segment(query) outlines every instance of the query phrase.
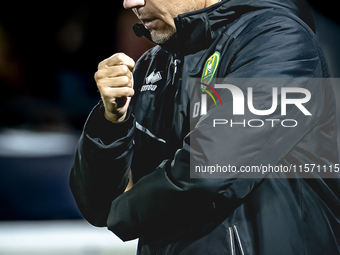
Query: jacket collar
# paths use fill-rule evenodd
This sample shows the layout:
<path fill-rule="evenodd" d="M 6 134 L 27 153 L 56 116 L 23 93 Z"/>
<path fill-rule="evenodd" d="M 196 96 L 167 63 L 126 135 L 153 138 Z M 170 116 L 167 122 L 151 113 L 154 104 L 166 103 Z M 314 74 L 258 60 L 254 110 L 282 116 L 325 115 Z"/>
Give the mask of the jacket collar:
<path fill-rule="evenodd" d="M 257 0 L 221 0 L 220 2 L 208 7 L 197 11 L 181 14 L 174 19 L 176 27 L 176 33 L 169 41 L 161 45 L 165 49 L 172 52 L 178 52 L 186 54 L 196 52 L 209 46 L 220 34 L 219 29 L 226 26 L 242 16 L 244 14 L 257 9 L 263 9 L 267 8 L 284 9 L 299 17 L 313 29 L 314 25 L 311 15 L 306 6 L 303 0 L 265 0 L 261 1 Z M 139 37 L 144 36 L 151 40 L 150 32 L 141 24 L 135 24 L 133 27 L 135 34 Z"/>

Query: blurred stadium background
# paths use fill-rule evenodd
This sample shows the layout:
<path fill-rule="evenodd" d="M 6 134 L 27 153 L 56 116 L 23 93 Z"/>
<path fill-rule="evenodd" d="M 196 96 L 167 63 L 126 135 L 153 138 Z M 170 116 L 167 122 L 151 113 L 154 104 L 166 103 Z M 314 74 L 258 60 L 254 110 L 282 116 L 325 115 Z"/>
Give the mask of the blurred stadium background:
<path fill-rule="evenodd" d="M 35 254 L 94 255 L 101 254 L 135 254 L 137 240 L 125 243 L 106 229 L 94 228 L 83 219 L 74 201 L 68 186 L 68 180 L 78 138 L 88 113 L 98 101 L 99 97 L 93 77 L 99 62 L 116 52 L 124 52 L 137 60 L 142 53 L 154 45 L 144 39 L 135 37 L 131 28 L 136 21 L 132 12 L 123 10 L 121 1 L 60 1 L 53 3 L 13 2 L 7 3 L 0 11 L 0 183 L 0 255 Z M 332 76 L 340 78 L 340 23 L 337 15 L 333 11 L 337 9 L 336 2 L 325 0 L 310 2 L 316 21 L 317 37 L 326 55 Z M 340 98 L 340 90 L 336 87 L 337 97 Z"/>

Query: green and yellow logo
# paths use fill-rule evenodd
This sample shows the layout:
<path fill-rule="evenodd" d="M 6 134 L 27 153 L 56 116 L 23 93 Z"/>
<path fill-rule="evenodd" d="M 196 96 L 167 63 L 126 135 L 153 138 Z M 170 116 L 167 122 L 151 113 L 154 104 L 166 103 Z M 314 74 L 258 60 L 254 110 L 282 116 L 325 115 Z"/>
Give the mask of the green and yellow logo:
<path fill-rule="evenodd" d="M 201 82 L 202 84 L 210 84 L 213 78 L 220 60 L 220 54 L 217 50 L 213 55 L 210 56 L 206 62 L 202 73 Z M 205 85 L 201 85 L 203 86 Z"/>

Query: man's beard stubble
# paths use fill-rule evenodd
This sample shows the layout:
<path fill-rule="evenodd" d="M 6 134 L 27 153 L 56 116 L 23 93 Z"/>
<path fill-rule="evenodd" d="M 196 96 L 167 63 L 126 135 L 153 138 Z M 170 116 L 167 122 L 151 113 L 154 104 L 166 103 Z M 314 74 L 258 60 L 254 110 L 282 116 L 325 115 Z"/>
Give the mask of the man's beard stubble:
<path fill-rule="evenodd" d="M 166 23 L 165 22 L 164 28 L 160 30 L 153 30 L 149 31 L 151 36 L 152 41 L 157 44 L 163 44 L 171 39 L 171 38 L 176 32 L 176 28 L 173 27 Z M 184 11 L 184 13 L 191 12 L 199 10 L 197 3 L 195 5 L 191 5 L 189 8 Z M 143 16 L 149 16 L 151 15 L 146 15 L 146 13 L 144 13 L 138 12 L 140 13 L 135 12 L 136 16 L 139 18 L 143 13 Z"/>
<path fill-rule="evenodd" d="M 154 30 L 150 31 L 151 38 L 154 43 L 158 44 L 162 44 L 166 42 L 175 34 L 176 30 L 176 29 L 166 24 L 165 28 L 160 31 L 158 30 Z"/>

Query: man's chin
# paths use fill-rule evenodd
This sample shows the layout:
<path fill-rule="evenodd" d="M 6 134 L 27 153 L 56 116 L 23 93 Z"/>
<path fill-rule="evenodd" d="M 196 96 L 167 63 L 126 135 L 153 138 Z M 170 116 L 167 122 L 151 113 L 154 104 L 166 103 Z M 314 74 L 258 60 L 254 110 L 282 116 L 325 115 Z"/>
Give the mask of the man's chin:
<path fill-rule="evenodd" d="M 154 43 L 159 44 L 163 44 L 170 40 L 173 35 L 175 34 L 176 30 L 174 28 L 170 27 L 165 31 L 158 31 L 156 30 L 150 31 L 151 38 Z"/>

